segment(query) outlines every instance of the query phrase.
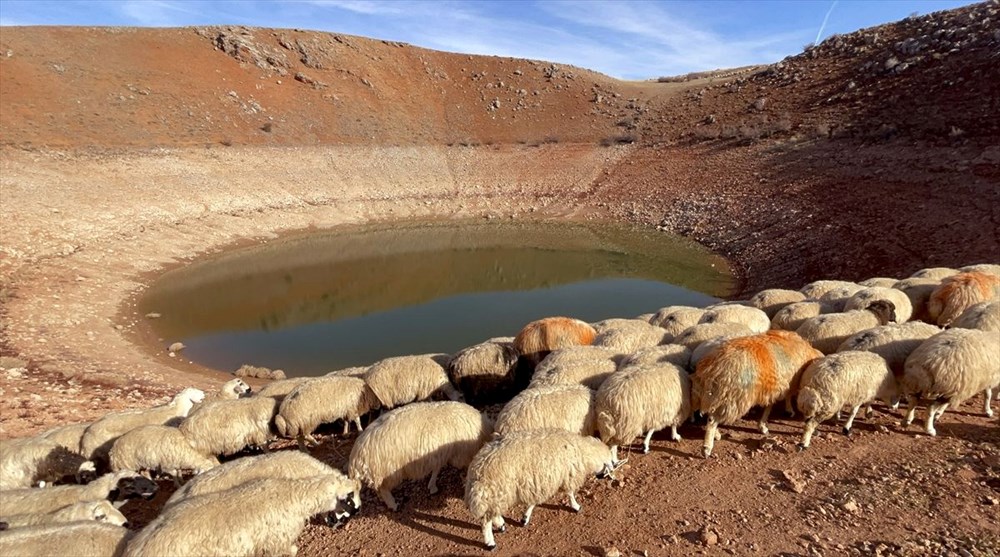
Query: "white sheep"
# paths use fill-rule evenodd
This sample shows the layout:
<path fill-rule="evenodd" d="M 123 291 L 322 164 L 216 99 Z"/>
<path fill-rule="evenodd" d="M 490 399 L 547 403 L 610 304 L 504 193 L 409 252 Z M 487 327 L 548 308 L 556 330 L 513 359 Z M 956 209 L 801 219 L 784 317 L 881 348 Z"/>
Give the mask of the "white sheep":
<path fill-rule="evenodd" d="M 388 507 L 394 511 L 399 508 L 390 491 L 405 480 L 423 478 L 430 475 L 428 489 L 431 494 L 437 493 L 437 478 L 440 471 L 446 464 L 463 470 L 478 450 L 492 435 L 493 423 L 476 409 L 463 403 L 446 401 L 415 403 L 389 411 L 374 421 L 356 440 L 349 458 L 348 471 L 350 477 L 375 490 Z"/>
<path fill-rule="evenodd" d="M 131 534 L 127 528 L 110 524 L 91 521 L 64 524 L 51 524 L 19 528 L 0 533 L 0 555 L 7 557 L 43 557 L 62 556 L 85 557 L 121 557 Z"/>
<path fill-rule="evenodd" d="M 979 272 L 994 275 L 1000 277 L 1000 264 L 976 264 L 962 267 L 958 270 L 963 273 L 970 272 Z"/>
<path fill-rule="evenodd" d="M 110 467 L 112 471 L 130 470 L 168 473 L 178 484 L 185 470 L 198 474 L 219 465 L 219 461 L 214 455 L 197 451 L 177 427 L 152 425 L 134 429 L 116 439 L 109 453 Z"/>
<path fill-rule="evenodd" d="M 287 479 L 304 478 L 326 475 L 340 475 L 345 482 L 352 481 L 339 471 L 309 455 L 300 451 L 275 451 L 268 454 L 243 457 L 225 463 L 193 478 L 175 491 L 167 501 L 165 508 L 179 501 L 205 494 L 221 492 L 254 480 L 269 478 L 283 478 Z M 356 490 L 360 491 L 360 484 L 354 482 Z"/>
<path fill-rule="evenodd" d="M 450 383 L 446 369 L 448 357 L 442 354 L 429 354 L 423 355 L 394 357 L 383 359 L 370 367 L 363 378 L 380 402 L 381 407 L 389 409 L 413 402 L 445 397 L 453 401 L 464 400 L 464 396 Z"/>
<path fill-rule="evenodd" d="M 757 293 L 749 299 L 752 306 L 765 312 L 769 319 L 773 319 L 774 315 L 781 309 L 790 304 L 798 302 L 805 301 L 805 295 L 798 291 L 785 289 L 767 289 Z"/>
<path fill-rule="evenodd" d="M 227 400 L 236 399 L 249 394 L 253 391 L 251 388 L 246 382 L 239 378 L 235 378 L 226 382 L 221 386 L 217 396 L 218 399 Z"/>
<path fill-rule="evenodd" d="M 884 325 L 861 331 L 849 337 L 837 348 L 837 352 L 854 351 L 863 351 L 875 353 L 883 358 L 891 370 L 897 375 L 902 375 L 906 359 L 922 342 L 941 331 L 939 327 L 918 321 L 911 321 L 906 323 Z"/>
<path fill-rule="evenodd" d="M 221 455 L 229 455 L 237 453 L 248 447 L 260 447 L 266 450 L 269 442 L 276 438 L 272 429 L 272 421 L 278 407 L 278 402 L 275 398 L 259 396 L 232 400 L 221 400 L 195 410 L 179 426 L 180 431 L 196 451 L 202 454 Z"/>
<path fill-rule="evenodd" d="M 187 416 L 195 404 L 204 401 L 205 393 L 199 389 L 187 388 L 176 395 L 168 404 L 148 409 L 140 409 L 108 414 L 96 421 L 87 428 L 81 440 L 81 450 L 83 455 L 91 460 L 106 462 L 108 453 L 115 439 L 128 431 L 144 425 L 165 425 L 173 420 Z"/>
<path fill-rule="evenodd" d="M 86 459 L 76 452 L 71 451 L 53 440 L 37 437 L 24 438 L 0 441 L 0 490 L 29 487 L 40 482 L 50 483 L 62 480 L 67 477 L 78 476 L 87 463 Z"/>
<path fill-rule="evenodd" d="M 355 366 L 352 367 L 336 370 L 327 373 L 323 376 L 330 377 L 336 376 L 343 377 L 352 377 L 363 378 L 369 368 L 366 366 Z"/>
<path fill-rule="evenodd" d="M 896 278 L 886 277 L 874 277 L 858 282 L 859 285 L 867 288 L 870 287 L 876 287 L 891 288 L 900 280 Z"/>
<path fill-rule="evenodd" d="M 586 437 L 562 430 L 530 430 L 499 436 L 488 443 L 477 453 L 469 466 L 465 482 L 465 502 L 475 520 L 480 524 L 486 547 L 490 549 L 496 547 L 493 530 L 505 531 L 503 515 L 514 506 L 527 505 L 522 524 L 527 527 L 535 506 L 563 492 L 568 496 L 570 506 L 576 513 L 582 509 L 576 498 L 576 493 L 589 477 L 596 475 L 600 477 L 611 474 L 615 465 L 615 459 L 608 447 L 593 437 Z"/>
<path fill-rule="evenodd" d="M 459 389 L 470 403 L 491 402 L 506 397 L 524 382 L 518 376 L 518 353 L 514 346 L 512 337 L 490 339 L 479 344 L 465 348 L 454 355 L 449 363 L 447 371 L 450 382 Z"/>
<path fill-rule="evenodd" d="M 803 323 L 808 319 L 816 316 L 837 312 L 832 304 L 813 300 L 807 300 L 805 301 L 792 303 L 784 307 L 777 312 L 772 319 L 771 324 L 771 329 L 794 331 Z"/>
<path fill-rule="evenodd" d="M 817 280 L 802 287 L 799 291 L 809 299 L 818 300 L 830 291 L 851 289 L 859 290 L 863 287 L 853 282 L 840 280 Z"/>
<path fill-rule="evenodd" d="M 940 326 L 948 326 L 967 309 L 977 303 L 1000 298 L 1000 276 L 985 273 L 972 272 L 958 274 L 943 279 L 940 285 L 933 291 L 928 302 L 928 312 L 931 319 Z"/>
<path fill-rule="evenodd" d="M 670 363 L 685 368 L 689 366 L 691 355 L 691 350 L 682 345 L 676 344 L 666 344 L 658 346 L 644 349 L 628 355 L 621 360 L 618 365 L 618 369 L 622 369 L 634 365 L 641 365 L 663 363 Z"/>
<path fill-rule="evenodd" d="M 496 418 L 495 431 L 499 434 L 535 429 L 562 429 L 584 435 L 590 435 L 596 432 L 594 406 L 594 391 L 586 386 L 576 384 L 540 386 L 526 389 L 517 395 L 506 404 Z"/>
<path fill-rule="evenodd" d="M 672 343 L 682 345 L 693 351 L 702 343 L 724 335 L 732 334 L 745 335 L 750 335 L 754 333 L 745 325 L 738 323 L 702 323 L 691 327 L 676 337 Z"/>
<path fill-rule="evenodd" d="M 601 440 L 611 446 L 614 457 L 617 462 L 619 445 L 630 443 L 638 436 L 644 434 L 643 452 L 648 454 L 650 440 L 654 432 L 669 426 L 671 430 L 671 438 L 676 441 L 682 439 L 676 429 L 691 416 L 690 395 L 690 380 L 686 370 L 673 364 L 662 363 L 624 368 L 608 378 L 597 392 L 595 402 L 597 425 Z"/>
<path fill-rule="evenodd" d="M 770 319 L 765 312 L 757 308 L 740 305 L 728 304 L 730 305 L 721 305 L 707 309 L 700 319 L 699 323 L 733 323 L 745 325 L 752 333 L 762 333 L 770 329 Z"/>
<path fill-rule="evenodd" d="M 68 485 L 48 487 L 43 489 L 29 488 L 6 490 L 0 498 L 0 516 L 23 514 L 51 513 L 67 506 L 82 502 L 104 500 L 116 501 L 140 497 L 150 499 L 156 494 L 157 484 L 133 471 L 122 471 L 104 475 L 85 485 Z"/>
<path fill-rule="evenodd" d="M 279 401 L 279 402 L 293 390 L 313 378 L 309 377 L 297 377 L 294 378 L 272 381 L 257 391 L 254 396 L 257 397 L 266 397 L 273 398 Z"/>
<path fill-rule="evenodd" d="M 84 521 L 100 522 L 120 526 L 128 526 L 127 518 L 107 500 L 90 501 L 73 504 L 51 513 L 26 514 L 3 516 L 2 520 L 7 523 L 10 529 L 48 524 L 60 524 Z"/>
<path fill-rule="evenodd" d="M 928 307 L 929 300 L 934 291 L 941 283 L 940 279 L 924 278 L 909 278 L 901 280 L 894 284 L 893 288 L 902 292 L 909 298 L 912 310 L 911 320 L 918 320 L 934 324 L 934 320 L 930 318 Z"/>
<path fill-rule="evenodd" d="M 837 348 L 849 337 L 858 332 L 891 322 L 895 322 L 895 316 L 893 304 L 885 300 L 876 300 L 863 309 L 854 310 L 842 313 L 835 313 L 822 315 L 808 319 L 797 329 L 796 333 L 816 348 L 825 354 L 836 352 Z"/>
<path fill-rule="evenodd" d="M 924 341 L 906 360 L 904 374 L 900 380 L 901 393 L 929 400 L 925 430 L 930 435 L 936 435 L 934 421 L 951 405 L 958 405 L 979 392 L 984 392 L 984 413 L 992 418 L 993 412 L 991 407 L 992 389 L 1000 385 L 1000 333 L 958 328 L 941 332 Z M 917 404 L 914 400 L 902 425 L 907 426 L 913 421 Z"/>
<path fill-rule="evenodd" d="M 909 278 L 930 279 L 939 281 L 948 277 L 959 273 L 960 271 L 956 269 L 944 267 L 934 267 L 932 268 L 924 268 L 912 274 Z"/>
<path fill-rule="evenodd" d="M 802 373 L 797 400 L 798 407 L 806 419 L 800 448 L 809 448 L 813 434 L 818 424 L 838 414 L 845 405 L 851 407 L 851 412 L 843 428 L 844 435 L 849 435 L 855 418 L 861 406 L 876 399 L 882 400 L 888 404 L 893 404 L 898 396 L 897 382 L 886 361 L 874 352 L 848 351 L 825 356 L 812 361 Z"/>
<path fill-rule="evenodd" d="M 765 410 L 758 425 L 762 433 L 768 434 L 766 423 L 773 404 L 783 398 L 787 400 L 797 387 L 800 374 L 806 365 L 822 355 L 794 332 L 771 330 L 764 334 L 732 339 L 725 342 L 700 362 L 692 378 L 691 395 L 692 410 L 700 411 L 708 417 L 703 455 L 707 458 L 711 455 L 720 425 L 729 424 L 742 417 L 754 406 L 763 406 Z"/>
<path fill-rule="evenodd" d="M 659 345 L 668 339 L 669 333 L 660 327 L 638 319 L 611 319 L 592 324 L 598 333 L 591 345 L 607 348 L 623 354 L 634 352 L 640 349 Z"/>
<path fill-rule="evenodd" d="M 204 555 L 223 555 L 231 557 L 251 557 L 261 555 L 294 555 L 298 552 L 295 543 L 310 517 L 322 514 L 330 525 L 341 513 L 348 514 L 348 508 L 361 506 L 353 482 L 345 482 L 341 475 L 323 475 L 300 479 L 277 478 L 258 479 L 221 492 L 209 493 L 182 500 L 166 508 L 127 544 L 125 557 Z"/>
<path fill-rule="evenodd" d="M 706 310 L 701 308 L 697 308 L 686 306 L 668 306 L 660 309 L 649 322 L 664 329 L 668 334 L 664 342 L 672 342 L 675 337 L 694 325 L 698 324 L 699 320 Z"/>
<path fill-rule="evenodd" d="M 616 351 L 602 347 L 588 346 L 574 346 L 553 351 L 537 365 L 528 387 L 534 387 L 550 385 L 580 384 L 596 390 L 604 380 L 618 368 L 618 364 L 624 356 Z"/>
<path fill-rule="evenodd" d="M 688 366 L 686 368 L 692 373 L 697 369 L 697 365 L 714 350 L 725 342 L 731 339 L 743 337 L 752 335 L 745 330 L 740 332 L 732 332 L 720 335 L 705 341 L 698 345 L 691 353 Z"/>
<path fill-rule="evenodd" d="M 853 284 L 849 286 L 838 287 L 828 291 L 821 295 L 817 300 L 829 306 L 836 312 L 843 312 L 849 300 L 858 292 L 865 289 L 859 285 Z"/>
<path fill-rule="evenodd" d="M 886 300 L 893 304 L 897 323 L 905 323 L 911 319 L 913 312 L 912 305 L 908 296 L 901 291 L 893 288 L 875 287 L 870 287 L 860 290 L 850 297 L 844 307 L 844 311 L 858 310 L 866 308 L 875 300 Z"/>
<path fill-rule="evenodd" d="M 981 302 L 968 308 L 956 319 L 951 323 L 951 327 L 956 328 L 976 329 L 984 331 L 1000 332 L 1000 300 Z"/>
<path fill-rule="evenodd" d="M 380 403 L 363 379 L 349 376 L 327 376 L 313 379 L 298 386 L 283 399 L 274 418 L 274 423 L 277 433 L 284 437 L 297 439 L 300 449 L 305 450 L 306 439 L 312 439 L 312 434 L 321 424 L 344 420 L 344 435 L 348 435 L 351 421 L 357 426 L 358 431 L 362 431 L 361 417 L 378 408 Z"/>

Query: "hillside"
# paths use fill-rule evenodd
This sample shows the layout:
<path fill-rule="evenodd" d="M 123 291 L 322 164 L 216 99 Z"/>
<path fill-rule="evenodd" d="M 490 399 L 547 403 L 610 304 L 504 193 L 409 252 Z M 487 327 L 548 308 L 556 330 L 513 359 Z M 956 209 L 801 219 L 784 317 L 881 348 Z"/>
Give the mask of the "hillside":
<path fill-rule="evenodd" d="M 587 70 L 549 62 L 443 53 L 398 43 L 321 32 L 234 27 L 164 29 L 55 27 L 1 28 L 0 45 L 0 438 L 24 436 L 58 424 L 94 420 L 109 411 L 161 403 L 183 385 L 214 389 L 226 377 L 156 350 L 134 301 L 159 274 L 210 252 L 261 243 L 293 231 L 415 218 L 612 219 L 643 223 L 694 238 L 729 258 L 740 279 L 742 297 L 767 287 L 793 287 L 821 278 L 904 277 L 923 267 L 966 265 L 1000 258 L 1000 6 L 993 1 L 837 36 L 775 64 L 643 82 L 623 82 Z M 760 437 L 749 420 L 729 429 L 715 459 L 697 460 L 702 427 L 685 426 L 680 445 L 657 433 L 651 455 L 636 455 L 618 484 L 598 484 L 582 495 L 583 516 L 543 504 L 536 524 L 500 539 L 503 554 L 672 554 L 935 555 L 948 553 L 999 554 L 1000 458 L 995 424 L 985 420 L 979 396 L 943 418 L 936 439 L 901 430 L 888 409 L 860 422 L 850 440 L 828 423 L 806 457 L 791 447 L 801 422 L 778 417 L 769 440 Z M 403 489 L 405 511 L 390 516 L 366 493 L 363 515 L 339 532 L 311 524 L 299 544 L 301 554 L 476 554 L 477 531 L 461 503 L 461 474 L 451 470 L 440 479 L 444 498 L 428 497 L 416 484 Z M 340 467 L 352 443 L 327 434 L 320 457 Z M 149 522 L 163 498 L 125 510 L 134 526 Z"/>

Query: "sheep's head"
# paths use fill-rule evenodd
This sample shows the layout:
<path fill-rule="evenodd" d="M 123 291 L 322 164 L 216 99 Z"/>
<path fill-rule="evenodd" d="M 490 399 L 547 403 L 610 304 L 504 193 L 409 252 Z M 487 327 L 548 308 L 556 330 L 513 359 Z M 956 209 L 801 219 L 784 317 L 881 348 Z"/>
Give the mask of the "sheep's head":
<path fill-rule="evenodd" d="M 82 463 L 79 467 L 76 474 L 76 482 L 81 485 L 89 483 L 97 478 L 97 472 L 95 463 L 89 460 Z"/>
<path fill-rule="evenodd" d="M 361 486 L 359 480 L 350 480 L 345 489 L 339 490 L 332 505 L 332 509 L 324 515 L 324 519 L 327 525 L 335 528 L 343 524 L 360 509 L 361 505 L 360 490 Z"/>
<path fill-rule="evenodd" d="M 252 390 L 250 386 L 241 379 L 235 378 L 225 383 L 220 390 L 220 396 L 223 398 L 229 398 L 231 399 L 249 396 Z"/>
<path fill-rule="evenodd" d="M 109 492 L 108 499 L 112 501 L 122 501 L 135 498 L 142 498 L 146 500 L 152 500 L 158 489 L 157 484 L 151 480 L 140 475 L 132 475 L 119 478 L 115 485 Z"/>
<path fill-rule="evenodd" d="M 128 521 L 126 517 L 108 501 L 106 500 L 92 503 L 87 503 L 88 507 L 88 514 L 93 521 L 128 527 Z"/>
<path fill-rule="evenodd" d="M 876 317 L 881 325 L 885 325 L 891 322 L 896 322 L 895 306 L 891 301 L 885 300 L 875 300 L 867 305 L 865 309 L 873 313 Z"/>

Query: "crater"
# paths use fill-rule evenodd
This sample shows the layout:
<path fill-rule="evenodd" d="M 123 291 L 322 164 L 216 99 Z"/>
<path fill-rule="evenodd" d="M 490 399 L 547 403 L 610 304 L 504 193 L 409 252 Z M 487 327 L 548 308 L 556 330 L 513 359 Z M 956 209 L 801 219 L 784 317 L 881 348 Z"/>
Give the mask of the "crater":
<path fill-rule="evenodd" d="M 345 227 L 290 237 L 209 257 L 162 274 L 137 303 L 141 314 L 158 313 L 161 317 L 147 321 L 163 346 L 182 341 L 184 358 L 209 368 L 231 372 L 245 363 L 284 370 L 290 376 L 320 375 L 339 368 L 370 364 L 389 356 L 437 352 L 450 353 L 495 336 L 513 336 L 526 323 L 545 316 L 565 315 L 591 322 L 613 317 L 631 317 L 676 304 L 703 306 L 732 293 L 736 285 L 726 260 L 690 240 L 649 229 L 618 224 L 531 222 L 505 223 L 463 222 L 412 222 Z"/>

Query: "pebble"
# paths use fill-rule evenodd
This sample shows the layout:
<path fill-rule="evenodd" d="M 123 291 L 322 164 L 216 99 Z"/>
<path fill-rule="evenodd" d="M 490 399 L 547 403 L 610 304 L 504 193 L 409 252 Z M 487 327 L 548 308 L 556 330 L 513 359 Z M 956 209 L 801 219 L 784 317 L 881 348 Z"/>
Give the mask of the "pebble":
<path fill-rule="evenodd" d="M 180 342 L 175 342 L 169 346 L 168 351 L 172 353 L 181 351 L 182 350 L 187 346 Z"/>
<path fill-rule="evenodd" d="M 849 499 L 841 505 L 842 509 L 853 514 L 857 514 L 860 510 L 859 506 L 853 499 Z"/>
<path fill-rule="evenodd" d="M 622 555 L 621 551 L 616 548 L 617 547 L 610 547 L 604 548 L 603 553 L 604 557 L 621 557 Z"/>
<path fill-rule="evenodd" d="M 700 534 L 700 539 L 704 545 L 708 546 L 712 546 L 717 545 L 719 541 L 719 537 L 716 533 L 711 530 L 706 526 L 701 529 Z"/>

